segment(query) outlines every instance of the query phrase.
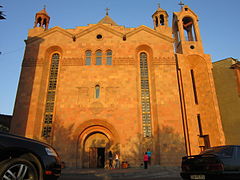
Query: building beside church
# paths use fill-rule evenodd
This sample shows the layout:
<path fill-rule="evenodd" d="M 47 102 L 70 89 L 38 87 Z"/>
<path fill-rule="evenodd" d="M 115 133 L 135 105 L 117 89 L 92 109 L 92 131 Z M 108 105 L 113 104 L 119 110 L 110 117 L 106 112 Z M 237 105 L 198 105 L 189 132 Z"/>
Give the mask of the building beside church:
<path fill-rule="evenodd" d="M 213 75 L 216 88 L 217 99 L 218 99 L 221 117 L 223 129 L 225 134 L 226 144 L 230 145 L 235 144 L 240 144 L 240 133 L 239 135 L 240 123 L 239 109 L 240 105 L 240 62 L 233 58 L 227 58 L 213 63 Z"/>
<path fill-rule="evenodd" d="M 107 164 L 108 152 L 119 153 L 121 161 L 127 161 L 132 166 L 139 166 L 142 162 L 144 152 L 149 148 L 152 152 L 152 163 L 164 166 L 179 165 L 184 154 L 193 155 L 210 146 L 221 145 L 225 143 L 213 79 L 210 55 L 204 53 L 198 23 L 198 16 L 186 5 L 181 8 L 180 12 L 173 13 L 172 28 L 168 22 L 168 13 L 163 9 L 159 7 L 152 16 L 154 29 L 143 25 L 137 27 L 127 28 L 118 24 L 112 20 L 108 14 L 97 23 L 86 26 L 80 26 L 73 29 L 64 29 L 58 26 L 48 29 L 50 17 L 44 9 L 36 14 L 34 28 L 29 30 L 26 45 L 11 127 L 12 133 L 32 138 L 49 143 L 55 147 L 68 167 L 79 167 L 83 168 L 102 167 Z"/>

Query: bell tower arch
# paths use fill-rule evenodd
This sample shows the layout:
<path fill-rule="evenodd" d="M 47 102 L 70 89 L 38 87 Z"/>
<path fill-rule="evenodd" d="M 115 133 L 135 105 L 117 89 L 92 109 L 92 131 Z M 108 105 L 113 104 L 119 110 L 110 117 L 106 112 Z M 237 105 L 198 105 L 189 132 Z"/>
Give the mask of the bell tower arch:
<path fill-rule="evenodd" d="M 173 28 L 169 27 L 168 22 L 168 15 L 167 11 L 163 10 L 165 9 L 160 8 L 160 4 L 158 4 L 158 8 L 152 16 L 154 26 L 154 30 L 160 33 L 172 38 L 172 29 Z"/>
<path fill-rule="evenodd" d="M 41 27 L 45 29 L 46 30 L 48 29 L 50 18 L 48 15 L 48 13 L 46 11 L 46 7 L 43 8 L 45 9 L 43 9 L 37 13 L 36 13 L 35 17 L 34 28 L 37 27 Z"/>
<path fill-rule="evenodd" d="M 188 53 L 194 53 L 198 52 L 203 53 L 203 49 L 202 42 L 200 34 L 200 32 L 198 24 L 198 16 L 186 5 L 182 6 L 182 7 L 180 12 L 175 12 L 173 15 L 173 21 L 172 25 L 173 33 L 175 41 L 175 46 L 176 52 L 181 54 Z"/>
<path fill-rule="evenodd" d="M 154 26 L 154 28 L 155 30 L 160 28 L 163 27 L 167 27 L 168 25 L 168 14 L 164 9 L 160 8 L 160 4 L 158 4 L 158 8 L 154 14 L 152 15 Z"/>

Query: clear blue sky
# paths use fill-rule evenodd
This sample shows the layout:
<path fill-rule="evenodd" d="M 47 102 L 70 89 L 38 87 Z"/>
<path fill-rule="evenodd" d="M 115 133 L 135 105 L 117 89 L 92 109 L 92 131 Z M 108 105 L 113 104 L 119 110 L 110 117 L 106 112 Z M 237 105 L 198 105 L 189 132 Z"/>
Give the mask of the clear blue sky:
<path fill-rule="evenodd" d="M 0 114 L 12 114 L 14 106 L 16 94 L 19 78 L 25 45 L 24 41 L 27 37 L 28 30 L 33 28 L 35 15 L 39 11 L 46 5 L 46 9 L 50 17 L 50 28 L 56 26 L 73 29 L 77 26 L 83 26 L 96 23 L 105 16 L 105 8 L 110 8 L 109 14 L 112 19 L 120 25 L 127 27 L 136 27 L 141 25 L 145 25 L 152 28 L 153 25 L 151 16 L 157 8 L 157 3 L 161 3 L 161 8 L 165 9 L 168 13 L 170 18 L 169 22 L 172 22 L 172 13 L 180 11 L 179 0 L 1 0 L 0 5 L 5 7 L 0 9 L 5 11 L 7 19 L 0 21 L 0 98 Z M 228 57 L 239 58 L 240 48 L 240 23 L 239 16 L 240 0 L 184 0 L 184 3 L 190 7 L 199 17 L 199 22 L 200 30 L 206 54 L 211 54 L 213 61 L 221 60 Z"/>

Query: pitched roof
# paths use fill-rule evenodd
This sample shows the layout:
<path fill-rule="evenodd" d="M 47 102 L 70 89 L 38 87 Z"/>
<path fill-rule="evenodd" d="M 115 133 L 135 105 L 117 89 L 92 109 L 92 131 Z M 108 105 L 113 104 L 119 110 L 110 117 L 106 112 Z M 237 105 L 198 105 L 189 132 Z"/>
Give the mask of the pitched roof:
<path fill-rule="evenodd" d="M 112 18 L 107 15 L 99 21 L 98 24 L 107 24 L 116 25 L 117 27 L 118 24 L 112 20 Z"/>

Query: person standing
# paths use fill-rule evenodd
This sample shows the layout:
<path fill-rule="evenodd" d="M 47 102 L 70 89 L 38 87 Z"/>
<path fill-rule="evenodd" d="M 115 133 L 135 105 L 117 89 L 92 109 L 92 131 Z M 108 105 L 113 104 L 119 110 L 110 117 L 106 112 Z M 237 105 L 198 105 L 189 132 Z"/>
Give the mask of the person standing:
<path fill-rule="evenodd" d="M 144 169 L 147 169 L 148 168 L 148 164 L 149 158 L 147 152 L 145 152 L 144 156 L 143 160 L 144 158 Z"/>
<path fill-rule="evenodd" d="M 109 161 L 109 169 L 112 169 L 113 168 L 112 164 L 113 166 L 113 156 L 112 151 L 109 151 L 108 157 Z"/>
<path fill-rule="evenodd" d="M 120 168 L 119 154 L 117 153 L 116 152 L 115 159 L 115 168 Z"/>
<path fill-rule="evenodd" d="M 148 164 L 151 165 L 151 159 L 152 151 L 151 153 L 150 149 L 147 149 L 148 160 Z"/>

